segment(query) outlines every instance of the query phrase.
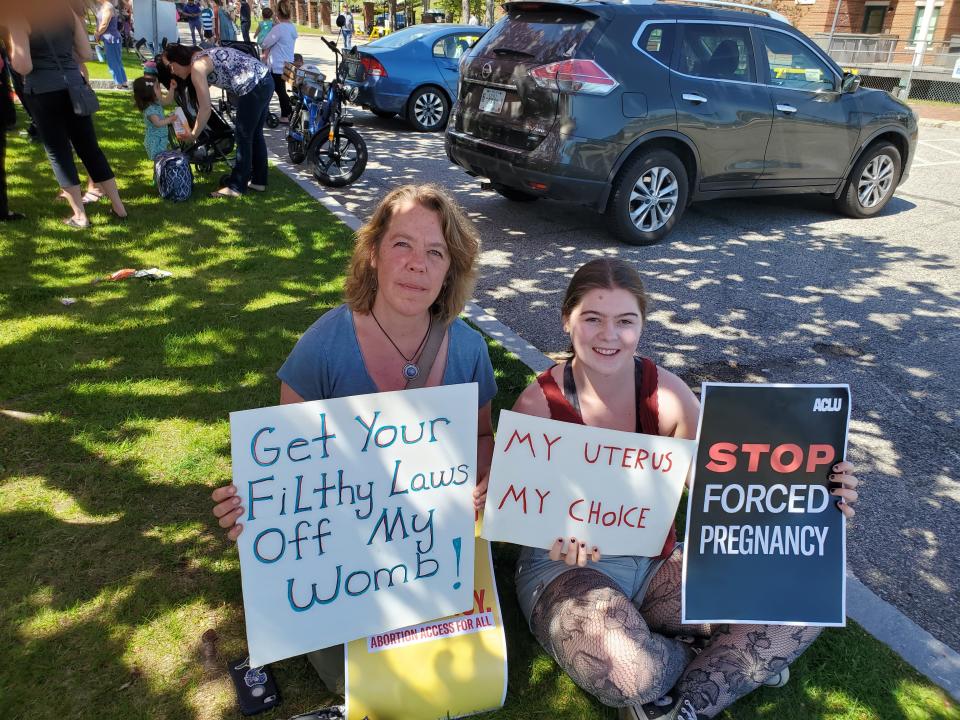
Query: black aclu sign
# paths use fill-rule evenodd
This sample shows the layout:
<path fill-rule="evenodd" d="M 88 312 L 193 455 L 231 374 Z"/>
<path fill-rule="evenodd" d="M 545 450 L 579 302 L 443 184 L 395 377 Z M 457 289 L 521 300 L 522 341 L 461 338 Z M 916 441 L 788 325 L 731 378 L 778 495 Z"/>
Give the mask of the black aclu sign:
<path fill-rule="evenodd" d="M 777 623 L 845 625 L 845 520 L 830 492 L 828 476 L 845 456 L 850 404 L 848 385 L 811 385 L 789 386 L 705 383 L 702 392 L 702 412 L 693 485 L 689 501 L 684 554 L 683 622 Z"/>

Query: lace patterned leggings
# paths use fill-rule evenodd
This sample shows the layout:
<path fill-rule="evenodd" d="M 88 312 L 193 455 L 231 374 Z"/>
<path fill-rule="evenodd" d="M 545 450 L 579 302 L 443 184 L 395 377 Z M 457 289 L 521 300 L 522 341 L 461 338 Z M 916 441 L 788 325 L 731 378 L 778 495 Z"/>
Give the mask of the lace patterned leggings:
<path fill-rule="evenodd" d="M 821 628 L 768 625 L 680 625 L 682 556 L 679 548 L 654 575 L 642 604 L 638 607 L 604 574 L 589 568 L 579 568 L 564 573 L 546 588 L 531 614 L 531 627 L 539 642 L 577 684 L 605 704 L 616 707 L 648 703 L 672 691 L 690 700 L 701 715 L 713 717 L 794 661 L 817 637 Z M 676 635 L 688 635 L 709 640 L 698 656 Z"/>

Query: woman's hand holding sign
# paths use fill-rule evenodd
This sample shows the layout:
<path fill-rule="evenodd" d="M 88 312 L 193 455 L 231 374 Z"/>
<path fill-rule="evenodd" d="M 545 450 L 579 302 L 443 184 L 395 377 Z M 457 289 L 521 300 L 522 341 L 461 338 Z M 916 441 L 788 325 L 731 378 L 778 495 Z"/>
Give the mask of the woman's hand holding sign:
<path fill-rule="evenodd" d="M 597 547 L 588 548 L 586 543 L 578 541 L 575 537 L 571 537 L 568 542 L 565 538 L 558 538 L 549 551 L 549 556 L 551 560 L 564 562 L 570 566 L 576 565 L 583 568 L 590 562 L 600 562 L 601 554 Z"/>
<path fill-rule="evenodd" d="M 243 525 L 237 522 L 245 511 L 240 505 L 240 499 L 236 494 L 236 488 L 232 484 L 216 488 L 213 492 L 211 497 L 216 504 L 213 509 L 213 513 L 218 520 L 219 525 L 223 528 L 228 530 L 227 536 L 229 540 L 236 541 L 243 529 Z"/>
<path fill-rule="evenodd" d="M 831 484 L 831 494 L 839 499 L 836 504 L 848 520 L 855 515 L 854 509 L 850 506 L 858 500 L 858 494 L 856 490 L 859 484 L 858 478 L 852 474 L 855 469 L 853 464 L 845 460 L 833 466 L 833 472 L 828 478 Z"/>

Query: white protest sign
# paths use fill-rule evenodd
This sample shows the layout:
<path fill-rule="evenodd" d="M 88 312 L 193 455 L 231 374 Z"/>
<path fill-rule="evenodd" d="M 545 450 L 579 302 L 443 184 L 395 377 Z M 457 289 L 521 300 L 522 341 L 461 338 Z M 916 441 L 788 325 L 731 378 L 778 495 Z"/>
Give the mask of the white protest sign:
<path fill-rule="evenodd" d="M 474 517 L 472 494 L 476 480 L 478 394 L 476 383 L 348 397 L 230 413 L 233 479 L 245 512 L 240 519 L 245 528 L 238 541 L 250 665 L 257 666 L 362 637 L 458 613 L 473 607 Z"/>
<path fill-rule="evenodd" d="M 696 445 L 694 441 L 596 428 L 503 411 L 500 416 L 481 533 L 484 538 L 549 549 L 559 537 L 574 537 L 600 549 L 604 554 L 659 555 L 675 514 Z"/>

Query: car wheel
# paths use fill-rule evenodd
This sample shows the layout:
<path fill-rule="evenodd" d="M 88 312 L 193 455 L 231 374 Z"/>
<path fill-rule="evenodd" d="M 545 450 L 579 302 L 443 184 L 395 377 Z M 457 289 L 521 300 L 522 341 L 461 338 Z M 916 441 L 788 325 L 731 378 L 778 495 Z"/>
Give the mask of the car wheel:
<path fill-rule="evenodd" d="M 373 109 L 370 109 L 372 113 L 379 118 L 387 120 L 394 118 L 396 116 L 396 112 Z"/>
<path fill-rule="evenodd" d="M 652 245 L 670 233 L 685 210 L 688 192 L 688 180 L 685 166 L 675 154 L 666 150 L 659 149 L 643 153 L 627 163 L 618 174 L 614 182 L 613 193 L 607 211 L 612 231 L 623 241 L 632 245 Z"/>
<path fill-rule="evenodd" d="M 494 184 L 493 188 L 498 194 L 507 199 L 516 202 L 531 202 L 540 199 L 539 196 L 503 185 Z"/>
<path fill-rule="evenodd" d="M 892 143 L 882 142 L 868 148 L 852 169 L 841 195 L 834 203 L 838 211 L 851 217 L 860 218 L 870 217 L 881 212 L 892 197 L 900 176 L 902 162 L 899 150 Z"/>
<path fill-rule="evenodd" d="M 407 118 L 414 129 L 421 132 L 431 132 L 440 130 L 444 128 L 449 117 L 450 105 L 444 93 L 434 86 L 427 86 L 417 90 L 411 96 L 408 103 Z"/>

